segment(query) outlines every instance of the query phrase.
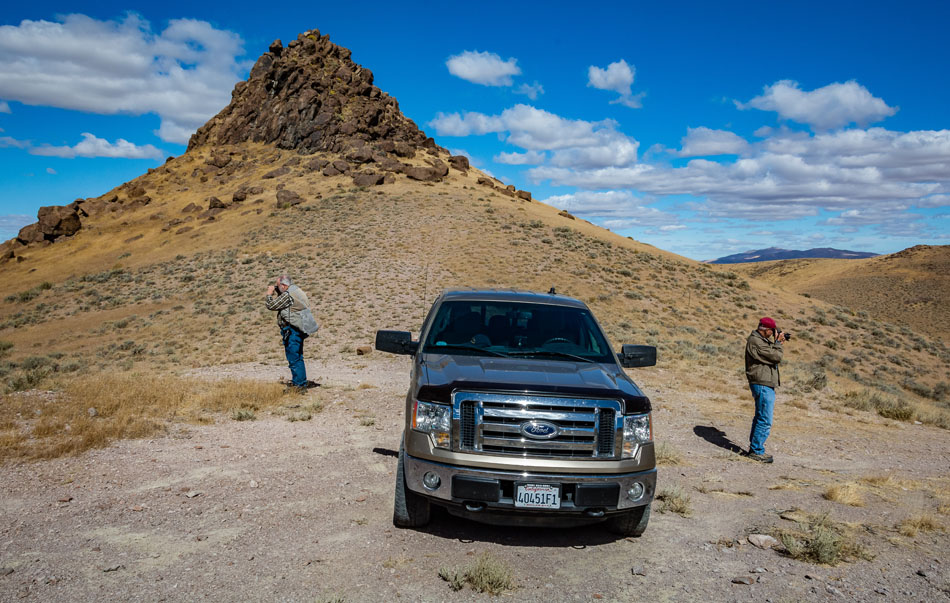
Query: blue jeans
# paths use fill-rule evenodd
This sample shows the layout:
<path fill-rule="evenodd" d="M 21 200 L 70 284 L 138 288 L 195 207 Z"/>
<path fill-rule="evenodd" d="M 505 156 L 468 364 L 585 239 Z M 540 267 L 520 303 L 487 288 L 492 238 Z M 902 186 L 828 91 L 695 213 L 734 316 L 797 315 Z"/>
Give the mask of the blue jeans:
<path fill-rule="evenodd" d="M 292 376 L 292 385 L 302 387 L 307 384 L 306 368 L 303 358 L 303 341 L 306 336 L 294 327 L 290 326 L 285 326 L 280 328 L 285 349 L 285 353 Z"/>
<path fill-rule="evenodd" d="M 755 413 L 750 434 L 750 443 L 749 452 L 753 454 L 765 454 L 764 444 L 769 435 L 772 424 L 775 395 L 774 389 L 770 387 L 756 384 L 749 384 L 755 403 Z"/>

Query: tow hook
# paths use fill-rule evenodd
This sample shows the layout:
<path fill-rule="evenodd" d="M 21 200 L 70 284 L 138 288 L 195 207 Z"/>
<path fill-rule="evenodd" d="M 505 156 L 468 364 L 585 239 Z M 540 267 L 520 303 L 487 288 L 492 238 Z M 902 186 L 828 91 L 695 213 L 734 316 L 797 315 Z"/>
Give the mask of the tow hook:
<path fill-rule="evenodd" d="M 485 505 L 481 503 L 465 503 L 465 507 L 467 511 L 472 512 L 480 512 L 485 509 Z"/>
<path fill-rule="evenodd" d="M 605 512 L 603 509 L 589 509 L 584 513 L 590 517 L 598 518 L 604 516 Z"/>

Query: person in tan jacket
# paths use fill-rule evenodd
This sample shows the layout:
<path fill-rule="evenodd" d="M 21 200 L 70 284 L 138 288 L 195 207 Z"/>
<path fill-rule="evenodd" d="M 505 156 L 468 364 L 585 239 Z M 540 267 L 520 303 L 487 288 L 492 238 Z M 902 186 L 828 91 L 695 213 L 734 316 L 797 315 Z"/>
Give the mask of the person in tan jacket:
<path fill-rule="evenodd" d="M 786 335 L 778 330 L 774 319 L 764 316 L 759 322 L 757 329 L 750 334 L 747 340 L 745 352 L 745 364 L 746 374 L 755 403 L 755 411 L 750 434 L 750 444 L 747 456 L 754 460 L 766 463 L 773 463 L 773 457 L 765 452 L 765 442 L 771 430 L 775 397 L 775 388 L 780 385 L 780 375 L 778 366 L 782 359 L 783 353 L 782 343 L 786 340 Z"/>
<path fill-rule="evenodd" d="M 292 376 L 291 385 L 301 391 L 311 387 L 315 387 L 319 384 L 307 379 L 305 363 L 303 357 L 303 342 L 307 337 L 316 333 L 319 327 L 314 318 L 306 293 L 297 286 L 293 284 L 289 276 L 283 275 L 267 288 L 266 297 L 266 309 L 277 312 L 277 319 L 285 349 L 285 353 Z"/>

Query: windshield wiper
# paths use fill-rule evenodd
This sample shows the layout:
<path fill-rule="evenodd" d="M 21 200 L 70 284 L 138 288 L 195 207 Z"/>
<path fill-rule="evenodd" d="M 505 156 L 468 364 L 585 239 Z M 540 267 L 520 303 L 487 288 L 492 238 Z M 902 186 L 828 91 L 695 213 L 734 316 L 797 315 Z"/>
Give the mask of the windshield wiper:
<path fill-rule="evenodd" d="M 510 357 L 506 354 L 501 352 L 464 344 L 446 344 L 444 345 L 434 345 L 427 347 L 425 351 L 428 353 L 437 353 L 441 350 L 448 349 L 463 350 L 472 351 L 498 357 Z"/>
<path fill-rule="evenodd" d="M 510 352 L 510 356 L 554 356 L 561 357 L 583 362 L 592 363 L 596 361 L 584 357 L 564 352 L 548 350 L 535 350 L 531 351 L 514 351 Z"/>

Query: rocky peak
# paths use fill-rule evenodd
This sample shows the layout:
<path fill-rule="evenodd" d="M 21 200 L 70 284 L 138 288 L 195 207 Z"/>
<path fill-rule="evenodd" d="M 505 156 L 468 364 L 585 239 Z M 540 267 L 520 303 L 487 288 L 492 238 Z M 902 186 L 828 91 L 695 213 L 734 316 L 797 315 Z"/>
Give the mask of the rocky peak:
<path fill-rule="evenodd" d="M 399 111 L 398 102 L 373 84 L 373 72 L 351 61 L 351 51 L 330 42 L 329 37 L 314 29 L 301 34 L 284 48 L 280 40 L 274 41 L 253 67 L 247 81 L 239 82 L 233 90 L 231 103 L 196 132 L 190 139 L 189 150 L 199 146 L 233 144 L 247 141 L 266 143 L 308 154 L 320 151 L 345 154 L 364 146 L 411 157 L 415 150 L 427 149 L 436 154 L 447 153 Z"/>

